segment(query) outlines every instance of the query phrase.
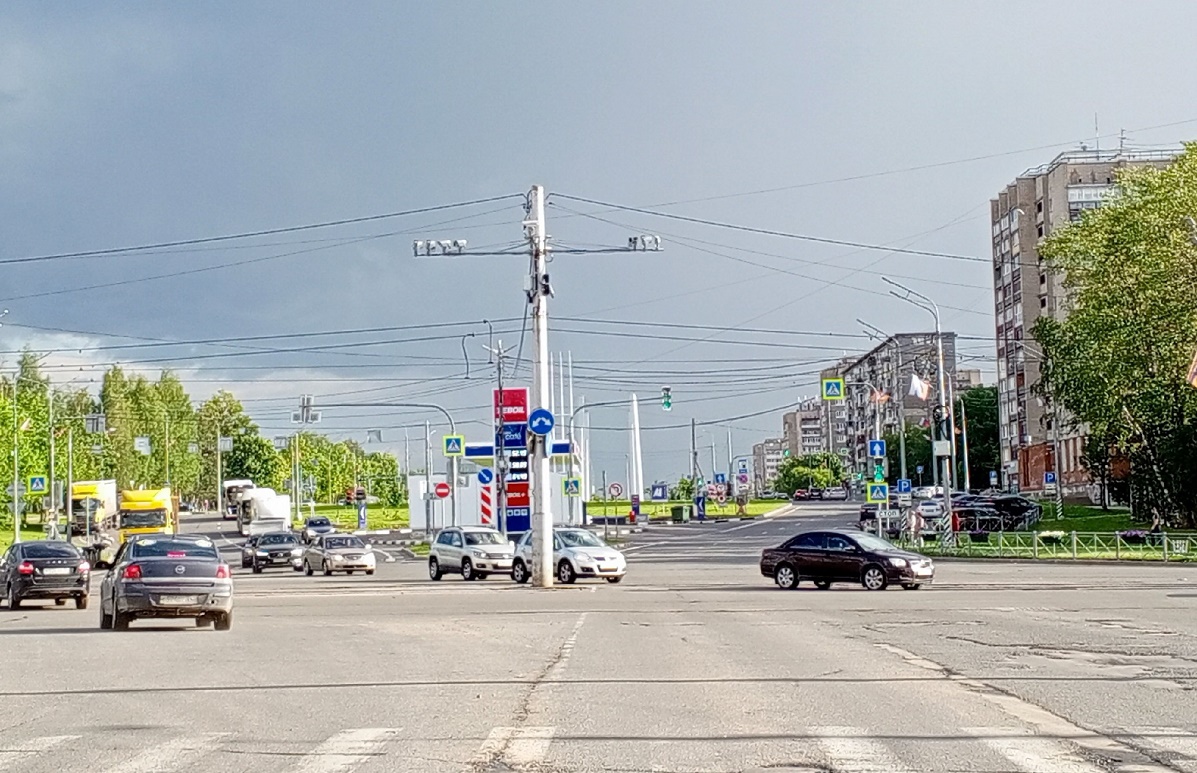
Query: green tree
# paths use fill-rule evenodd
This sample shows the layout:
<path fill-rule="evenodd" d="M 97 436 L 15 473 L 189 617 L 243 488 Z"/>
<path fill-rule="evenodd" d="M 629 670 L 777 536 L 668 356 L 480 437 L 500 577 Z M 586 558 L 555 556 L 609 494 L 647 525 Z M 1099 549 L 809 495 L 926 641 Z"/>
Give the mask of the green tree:
<path fill-rule="evenodd" d="M 204 495 L 215 498 L 217 482 L 217 447 L 218 437 L 231 437 L 235 440 L 242 435 L 257 435 L 257 427 L 245 412 L 241 403 L 229 391 L 221 390 L 202 403 L 196 415 L 196 433 L 201 455 L 198 488 Z M 227 462 L 222 459 L 225 470 L 224 478 L 236 477 L 228 474 Z"/>
<path fill-rule="evenodd" d="M 1197 477 L 1197 391 L 1185 383 L 1186 372 L 1197 345 L 1197 316 L 1194 312 L 1193 288 L 1197 287 L 1197 247 L 1193 217 L 1197 216 L 1197 145 L 1191 145 L 1168 168 L 1136 168 L 1119 172 L 1115 194 L 1100 209 L 1090 211 L 1077 223 L 1056 233 L 1041 246 L 1041 257 L 1064 274 L 1070 310 L 1063 322 L 1043 316 L 1031 331 L 1043 350 L 1041 380 L 1033 387 L 1040 397 L 1067 410 L 1074 425 L 1085 428 L 1089 435 L 1106 439 L 1115 451 L 1129 460 L 1131 481 L 1140 503 L 1184 527 L 1197 526 L 1197 490 L 1191 484 Z M 1028 359 L 1039 353 L 1029 348 Z"/>
<path fill-rule="evenodd" d="M 257 434 L 247 433 L 234 437 L 233 450 L 222 455 L 226 479 L 243 478 L 252 480 L 259 487 L 266 487 L 278 490 L 282 489 L 289 467 L 285 457 L 276 450 L 271 441 Z"/>
<path fill-rule="evenodd" d="M 971 486 L 984 489 L 989 483 L 989 473 L 1000 469 L 998 390 L 996 386 L 990 387 L 980 386 L 961 392 L 957 399 L 957 417 L 964 416 L 967 421 L 967 433 L 969 457 L 969 474 Z M 963 432 L 957 438 L 958 445 L 957 457 L 963 470 Z"/>
<path fill-rule="evenodd" d="M 908 423 L 906 427 L 906 436 L 905 451 L 907 476 L 915 485 L 919 485 L 920 477 L 917 472 L 918 465 L 924 466 L 923 482 L 929 484 L 933 476 L 932 467 L 932 448 L 930 438 L 930 429 L 914 423 Z M 888 468 L 888 480 L 891 485 L 896 485 L 896 481 L 901 477 L 901 446 L 899 433 L 885 433 Z"/>
<path fill-rule="evenodd" d="M 670 493 L 671 499 L 678 501 L 689 501 L 693 499 L 695 490 L 695 484 L 694 480 L 688 477 L 684 477 L 679 480 Z"/>

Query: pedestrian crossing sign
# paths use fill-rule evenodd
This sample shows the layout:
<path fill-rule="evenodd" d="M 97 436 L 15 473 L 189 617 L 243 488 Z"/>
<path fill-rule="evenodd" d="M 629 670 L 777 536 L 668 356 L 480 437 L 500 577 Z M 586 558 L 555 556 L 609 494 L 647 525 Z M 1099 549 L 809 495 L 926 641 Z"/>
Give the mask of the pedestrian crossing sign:
<path fill-rule="evenodd" d="M 566 478 L 562 480 L 563 486 L 563 491 L 566 496 L 575 497 L 580 495 L 580 480 L 577 478 Z"/>
<path fill-rule="evenodd" d="M 888 484 L 880 483 L 871 483 L 867 485 L 867 503 L 878 504 L 888 503 L 889 495 Z"/>
<path fill-rule="evenodd" d="M 43 494 L 47 493 L 47 480 L 46 476 L 32 476 L 28 478 L 27 492 L 30 494 Z"/>
<path fill-rule="evenodd" d="M 823 399 L 829 401 L 841 401 L 845 399 L 845 382 L 843 378 L 826 378 L 821 381 L 822 390 L 821 391 Z"/>
<path fill-rule="evenodd" d="M 445 435 L 443 439 L 444 456 L 449 457 L 459 457 L 464 455 L 465 444 L 463 436 L 457 435 Z"/>

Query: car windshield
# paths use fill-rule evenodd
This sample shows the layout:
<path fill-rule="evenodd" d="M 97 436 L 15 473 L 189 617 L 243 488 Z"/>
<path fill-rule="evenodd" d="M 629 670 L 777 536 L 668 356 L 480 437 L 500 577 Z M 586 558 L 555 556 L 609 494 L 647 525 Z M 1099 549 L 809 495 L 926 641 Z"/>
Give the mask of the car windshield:
<path fill-rule="evenodd" d="M 859 534 L 852 537 L 862 549 L 870 551 L 887 551 L 898 550 L 895 546 L 886 540 L 870 534 Z"/>
<path fill-rule="evenodd" d="M 326 527 L 332 525 L 328 518 L 314 518 L 308 520 L 308 526 L 313 527 Z"/>
<path fill-rule="evenodd" d="M 365 548 L 365 544 L 358 538 L 353 536 L 342 536 L 338 537 L 326 538 L 324 542 L 324 546 L 331 549 L 350 548 Z"/>
<path fill-rule="evenodd" d="M 208 540 L 187 540 L 142 538 L 135 541 L 130 552 L 132 558 L 152 558 L 156 557 L 175 558 L 198 558 L 219 561 L 219 555 L 213 543 Z"/>
<path fill-rule="evenodd" d="M 604 543 L 589 531 L 581 530 L 564 530 L 558 532 L 558 535 L 566 547 L 605 547 Z"/>
<path fill-rule="evenodd" d="M 273 534 L 271 535 L 264 535 L 260 540 L 260 544 L 267 545 L 296 544 L 297 540 L 293 535 L 287 534 Z"/>
<path fill-rule="evenodd" d="M 466 545 L 495 545 L 504 544 L 505 542 L 500 534 L 496 532 L 480 532 L 466 531 L 464 534 Z"/>
<path fill-rule="evenodd" d="M 23 553 L 24 558 L 80 558 L 82 554 L 73 546 L 64 542 L 32 542 L 24 544 Z"/>
<path fill-rule="evenodd" d="M 141 511 L 120 511 L 121 528 L 139 528 L 162 527 L 166 525 L 167 518 L 165 509 Z"/>

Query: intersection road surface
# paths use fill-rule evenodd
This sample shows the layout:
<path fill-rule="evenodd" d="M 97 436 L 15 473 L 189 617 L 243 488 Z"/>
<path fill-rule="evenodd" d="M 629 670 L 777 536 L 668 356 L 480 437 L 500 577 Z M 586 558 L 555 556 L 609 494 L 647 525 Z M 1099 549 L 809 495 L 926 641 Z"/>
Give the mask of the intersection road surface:
<path fill-rule="evenodd" d="M 483 582 L 428 581 L 422 561 L 380 564 L 377 576 L 332 577 L 240 572 L 230 526 L 196 516 L 189 526 L 219 537 L 236 571 L 236 622 L 228 633 L 171 622 L 138 622 L 127 632 L 99 631 L 97 607 L 0 609 L 0 771 L 121 773 L 224 772 L 380 773 L 384 771 L 838 771 L 842 773 L 1100 773 L 1197 773 L 1197 566 L 1156 566 L 939 562 L 934 587 L 869 593 L 857 587 L 780 592 L 755 567 L 760 549 L 806 527 L 854 523 L 853 506 L 809 503 L 765 521 L 648 528 L 626 546 L 631 572 L 622 585 L 586 584 L 542 592 L 497 577 Z"/>

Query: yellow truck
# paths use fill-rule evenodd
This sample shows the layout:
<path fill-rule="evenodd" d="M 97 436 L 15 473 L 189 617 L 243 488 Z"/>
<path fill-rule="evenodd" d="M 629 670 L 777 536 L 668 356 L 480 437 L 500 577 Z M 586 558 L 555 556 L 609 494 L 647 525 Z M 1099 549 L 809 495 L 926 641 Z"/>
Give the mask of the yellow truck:
<path fill-rule="evenodd" d="M 93 532 L 106 530 L 113 524 L 117 511 L 117 489 L 115 480 L 99 480 L 95 481 L 74 481 L 71 485 L 70 528 L 71 538 L 82 537 L 85 541 L 89 539 Z"/>
<path fill-rule="evenodd" d="M 173 497 L 170 487 L 154 490 L 121 490 L 118 514 L 119 539 L 122 544 L 132 537 L 145 534 L 172 534 L 177 532 L 178 520 L 178 500 Z"/>

